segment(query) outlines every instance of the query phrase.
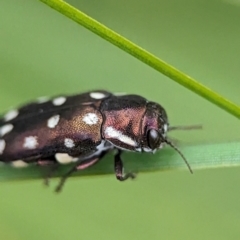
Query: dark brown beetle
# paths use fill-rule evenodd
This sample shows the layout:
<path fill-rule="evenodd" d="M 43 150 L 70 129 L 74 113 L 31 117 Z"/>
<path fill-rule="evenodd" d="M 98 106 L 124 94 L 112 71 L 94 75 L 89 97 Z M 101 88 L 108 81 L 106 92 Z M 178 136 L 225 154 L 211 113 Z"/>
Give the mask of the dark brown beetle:
<path fill-rule="evenodd" d="M 186 163 L 190 171 L 192 171 L 184 156 L 167 138 L 167 134 L 169 127 L 167 115 L 163 107 L 154 102 L 150 102 L 138 95 L 130 95 L 116 96 L 109 92 L 98 90 L 67 97 L 61 96 L 51 99 L 46 99 L 42 98 L 35 102 L 24 106 L 16 110 L 12 110 L 5 115 L 0 121 L 0 161 L 7 163 L 11 163 L 16 166 L 27 163 L 35 163 L 41 165 L 55 165 L 74 162 L 75 164 L 62 178 L 55 191 L 60 191 L 65 181 L 73 172 L 84 169 L 96 163 L 107 153 L 112 149 L 118 149 L 115 158 L 115 173 L 118 180 L 123 181 L 129 178 L 134 178 L 136 174 L 130 173 L 124 174 L 121 156 L 121 151 L 149 152 L 153 153 L 162 148 L 165 143 L 174 148 L 182 157 Z"/>

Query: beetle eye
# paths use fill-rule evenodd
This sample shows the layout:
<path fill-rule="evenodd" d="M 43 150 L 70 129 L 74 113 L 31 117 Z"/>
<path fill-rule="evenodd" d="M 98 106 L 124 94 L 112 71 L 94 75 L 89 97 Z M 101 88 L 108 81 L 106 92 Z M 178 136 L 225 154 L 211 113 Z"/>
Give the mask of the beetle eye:
<path fill-rule="evenodd" d="M 152 129 L 148 131 L 147 136 L 148 146 L 153 150 L 158 148 L 160 144 L 160 135 L 158 131 L 154 129 Z"/>

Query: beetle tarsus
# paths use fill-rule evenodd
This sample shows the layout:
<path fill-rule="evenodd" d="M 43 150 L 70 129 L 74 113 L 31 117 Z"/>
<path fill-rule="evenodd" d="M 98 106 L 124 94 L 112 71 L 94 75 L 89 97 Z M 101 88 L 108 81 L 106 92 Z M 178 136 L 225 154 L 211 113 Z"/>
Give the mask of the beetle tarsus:
<path fill-rule="evenodd" d="M 124 181 L 130 178 L 132 179 L 136 178 L 136 174 L 131 172 L 129 173 L 128 173 L 123 176 L 117 176 L 117 179 L 120 181 Z"/>
<path fill-rule="evenodd" d="M 115 172 L 116 178 L 120 181 L 124 181 L 128 179 L 129 178 L 133 179 L 136 178 L 136 174 L 134 173 L 130 173 L 124 174 L 124 170 L 123 163 L 121 159 L 121 153 L 123 153 L 119 150 L 115 156 Z"/>

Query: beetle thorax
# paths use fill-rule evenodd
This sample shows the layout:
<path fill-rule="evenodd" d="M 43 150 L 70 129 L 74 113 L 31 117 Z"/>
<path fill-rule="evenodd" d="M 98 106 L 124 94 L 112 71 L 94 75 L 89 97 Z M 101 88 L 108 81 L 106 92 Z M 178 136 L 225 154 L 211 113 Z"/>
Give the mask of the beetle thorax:
<path fill-rule="evenodd" d="M 133 151 L 140 147 L 141 141 L 140 142 L 142 117 L 145 111 L 145 108 L 135 109 L 128 108 L 128 109 L 113 111 L 105 112 L 105 121 L 102 128 L 102 132 L 104 136 L 105 140 L 109 141 L 118 148 L 122 149 L 127 150 Z"/>
<path fill-rule="evenodd" d="M 167 116 L 164 109 L 160 105 L 153 102 L 147 102 L 147 100 L 139 96 L 131 95 L 130 96 L 107 99 L 103 103 L 101 111 L 103 115 L 102 136 L 103 138 L 111 143 L 117 148 L 131 151 L 148 152 L 153 152 L 163 146 L 164 139 L 166 135 L 168 123 L 167 120 Z"/>

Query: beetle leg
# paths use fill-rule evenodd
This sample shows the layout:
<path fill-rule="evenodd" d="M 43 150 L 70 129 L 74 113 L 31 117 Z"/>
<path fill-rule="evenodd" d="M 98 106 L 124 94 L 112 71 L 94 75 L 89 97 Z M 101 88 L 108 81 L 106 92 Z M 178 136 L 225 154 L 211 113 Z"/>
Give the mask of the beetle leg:
<path fill-rule="evenodd" d="M 117 154 L 115 156 L 115 172 L 116 178 L 120 181 L 124 181 L 128 179 L 129 178 L 133 179 L 137 176 L 135 175 L 137 174 L 131 173 L 124 174 L 124 170 L 123 163 L 121 159 L 121 152 L 122 154 L 121 150 L 118 150 Z"/>
<path fill-rule="evenodd" d="M 58 169 L 59 165 L 55 160 L 38 160 L 37 163 L 37 165 L 42 167 L 47 168 L 47 173 L 45 174 L 44 181 L 44 185 L 49 186 L 49 181 L 54 173 Z"/>
<path fill-rule="evenodd" d="M 64 175 L 62 177 L 60 180 L 60 181 L 55 190 L 57 193 L 61 191 L 64 184 L 68 177 L 72 175 L 75 172 L 81 170 L 83 170 L 93 165 L 98 162 L 98 161 L 104 157 L 104 155 L 109 151 L 104 151 L 98 156 L 93 157 L 95 158 L 91 158 L 87 160 L 80 162 L 80 163 L 78 162 Z"/>
<path fill-rule="evenodd" d="M 54 173 L 55 172 L 56 172 L 59 166 L 60 165 L 56 163 L 52 163 L 54 164 L 50 165 L 49 169 L 46 175 L 44 180 L 44 184 L 47 186 L 49 186 L 49 182 Z"/>

